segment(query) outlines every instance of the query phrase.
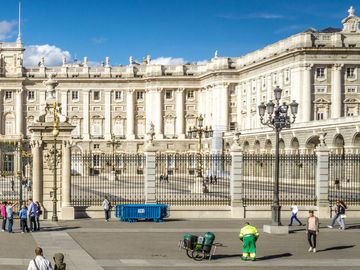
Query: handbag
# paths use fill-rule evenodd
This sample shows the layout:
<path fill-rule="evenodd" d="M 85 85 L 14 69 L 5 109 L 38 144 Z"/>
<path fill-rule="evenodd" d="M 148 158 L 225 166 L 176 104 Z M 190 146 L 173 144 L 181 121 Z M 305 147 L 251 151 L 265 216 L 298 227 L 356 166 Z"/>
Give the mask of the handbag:
<path fill-rule="evenodd" d="M 345 216 L 347 215 L 344 214 L 340 215 L 341 220 L 342 219 L 345 219 L 347 217 Z"/>

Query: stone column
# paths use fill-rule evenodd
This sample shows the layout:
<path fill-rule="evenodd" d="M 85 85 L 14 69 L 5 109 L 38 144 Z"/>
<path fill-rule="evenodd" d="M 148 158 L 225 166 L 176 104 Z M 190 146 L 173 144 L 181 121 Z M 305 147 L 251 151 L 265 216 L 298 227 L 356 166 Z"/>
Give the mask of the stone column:
<path fill-rule="evenodd" d="M 104 136 L 105 140 L 110 140 L 111 138 L 111 123 L 112 119 L 111 110 L 111 92 L 112 91 L 109 90 L 105 91 L 105 129 Z"/>
<path fill-rule="evenodd" d="M 342 113 L 342 101 L 341 92 L 342 88 L 341 81 L 341 73 L 343 65 L 341 64 L 335 64 L 332 69 L 332 77 L 331 106 L 331 118 L 337 118 L 341 117 Z"/>
<path fill-rule="evenodd" d="M 20 89 L 16 90 L 16 129 L 16 134 L 19 135 L 23 134 L 23 121 L 24 117 L 23 112 L 23 89 Z"/>
<path fill-rule="evenodd" d="M 38 140 L 33 140 L 30 142 L 33 159 L 33 169 L 32 178 L 33 182 L 32 184 L 33 200 L 35 201 L 39 201 L 41 204 L 43 201 L 43 150 L 43 146 L 42 141 Z"/>
<path fill-rule="evenodd" d="M 328 191 L 329 171 L 329 149 L 325 146 L 320 145 L 315 151 L 317 157 L 316 178 L 315 177 L 316 185 L 316 195 L 317 199 L 318 217 L 321 218 L 330 218 L 330 210 L 328 198 L 328 194 L 329 190 Z"/>
<path fill-rule="evenodd" d="M 153 96 L 153 100 L 154 102 L 151 109 L 155 111 L 154 116 L 155 131 L 155 135 L 156 139 L 163 139 L 163 116 L 162 89 L 160 88 L 158 88 L 154 91 Z"/>
<path fill-rule="evenodd" d="M 64 116 L 68 116 L 68 92 L 70 91 L 66 90 L 61 92 L 61 109 L 62 113 Z"/>
<path fill-rule="evenodd" d="M 251 112 L 251 106 L 252 102 L 251 98 L 252 96 L 252 92 L 251 81 L 248 81 L 246 84 L 246 109 L 247 113 L 246 122 L 246 129 L 250 129 L 254 127 L 251 126 L 252 119 Z"/>
<path fill-rule="evenodd" d="M 184 139 L 185 137 L 185 130 L 184 119 L 185 115 L 184 104 L 184 94 L 185 90 L 184 88 L 176 89 L 176 133 L 179 139 Z"/>
<path fill-rule="evenodd" d="M 236 101 L 237 107 L 237 125 L 239 129 L 242 129 L 242 99 L 241 97 L 242 93 L 241 91 L 242 89 L 240 84 L 239 83 L 236 87 L 236 97 L 237 103 Z"/>
<path fill-rule="evenodd" d="M 306 122 L 311 121 L 312 103 L 311 97 L 312 93 L 311 88 L 312 90 L 311 79 L 312 64 L 306 64 L 303 71 L 304 76 L 303 77 L 303 88 L 301 101 L 300 99 L 299 102 L 302 106 L 302 114 L 298 115 L 300 116 L 300 122 Z"/>
<path fill-rule="evenodd" d="M 232 216 L 234 218 L 244 218 L 245 210 L 243 204 L 243 187 L 242 183 L 243 179 L 243 154 L 241 148 L 236 141 L 234 142 L 230 150 L 230 152 L 232 159 L 230 179 L 231 202 Z"/>
<path fill-rule="evenodd" d="M 267 91 L 267 101 L 275 99 L 274 98 L 273 91 L 272 80 L 272 76 L 270 73 L 267 77 L 266 89 Z"/>
<path fill-rule="evenodd" d="M 212 125 L 212 87 L 210 86 L 206 88 L 205 97 L 206 106 L 205 109 L 205 122 L 204 120 L 205 125 L 209 126 Z"/>
<path fill-rule="evenodd" d="M 145 203 L 149 204 L 156 203 L 156 150 L 154 147 L 152 143 L 148 143 L 145 147 L 144 151 L 145 157 Z"/>
<path fill-rule="evenodd" d="M 126 135 L 126 139 L 131 140 L 131 139 L 135 139 L 134 124 L 134 117 L 135 113 L 134 108 L 134 98 L 135 90 L 133 89 L 131 89 L 127 91 L 127 106 L 126 110 L 127 124 Z"/>
<path fill-rule="evenodd" d="M 89 111 L 90 107 L 89 102 L 89 94 L 90 94 L 88 90 L 83 90 L 83 139 L 85 140 L 89 140 L 90 138 L 90 134 L 89 129 L 90 125 L 89 120 Z"/>
<path fill-rule="evenodd" d="M 258 78 L 256 81 L 256 104 L 255 123 L 256 123 L 255 128 L 257 128 L 261 127 L 260 118 L 258 115 L 258 106 L 262 101 L 262 97 L 261 92 L 262 94 L 261 87 L 261 78 Z"/>
<path fill-rule="evenodd" d="M 61 210 L 62 220 L 72 220 L 75 218 L 75 214 L 74 207 L 71 206 L 71 142 L 69 141 L 63 141 L 62 146 L 62 201 Z"/>

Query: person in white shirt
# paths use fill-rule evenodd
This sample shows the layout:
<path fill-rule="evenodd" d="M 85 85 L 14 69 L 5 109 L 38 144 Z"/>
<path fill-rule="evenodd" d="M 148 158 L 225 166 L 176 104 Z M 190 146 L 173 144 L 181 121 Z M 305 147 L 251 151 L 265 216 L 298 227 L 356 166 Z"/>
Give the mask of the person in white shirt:
<path fill-rule="evenodd" d="M 298 209 L 297 205 L 293 204 L 291 207 L 292 214 L 290 219 L 290 223 L 289 226 L 292 226 L 293 224 L 293 220 L 295 219 L 299 224 L 301 226 L 303 225 L 301 221 L 299 220 L 297 216 L 298 210 Z"/>
<path fill-rule="evenodd" d="M 107 197 L 105 197 L 104 202 L 103 200 L 102 206 L 104 210 L 105 216 L 105 221 L 108 222 L 110 217 L 111 205 L 111 204 Z"/>
<path fill-rule="evenodd" d="M 28 270 L 53 270 L 52 266 L 50 261 L 46 259 L 43 255 L 43 250 L 39 247 L 38 246 L 35 250 L 35 255 L 36 255 L 35 259 L 31 260 L 28 267 Z"/>

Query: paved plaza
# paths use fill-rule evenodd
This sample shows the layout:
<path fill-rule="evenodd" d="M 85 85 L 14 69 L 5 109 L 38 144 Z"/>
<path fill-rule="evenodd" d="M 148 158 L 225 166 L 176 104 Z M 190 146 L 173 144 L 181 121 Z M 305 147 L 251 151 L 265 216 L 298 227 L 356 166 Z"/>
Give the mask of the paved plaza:
<path fill-rule="evenodd" d="M 51 258 L 55 252 L 64 252 L 68 270 L 83 269 L 91 270 L 144 269 L 192 269 L 197 268 L 224 269 L 237 269 L 242 266 L 247 269 L 360 269 L 360 247 L 358 243 L 360 239 L 360 220 L 347 220 L 349 228 L 345 231 L 325 228 L 330 220 L 321 220 L 321 229 L 318 241 L 318 253 L 307 253 L 308 246 L 304 227 L 295 226 L 291 227 L 292 232 L 288 235 L 271 235 L 262 233 L 262 224 L 266 224 L 269 220 L 254 220 L 250 222 L 258 227 L 261 233 L 258 244 L 257 262 L 241 262 L 241 249 L 238 234 L 244 220 L 228 219 L 167 220 L 161 223 L 144 222 L 130 223 L 121 223 L 114 219 L 107 223 L 99 219 L 82 219 L 73 221 L 61 221 L 57 223 L 43 222 L 43 230 L 37 233 L 29 234 L 21 234 L 19 230 L 18 221 L 15 221 L 15 233 L 11 235 L 4 233 L 0 234 L 1 253 L 0 258 L 0 269 L 9 270 L 15 270 L 26 269 L 29 261 L 33 256 L 33 250 L 38 245 L 44 249 L 46 257 Z M 215 255 L 211 261 L 196 262 L 188 258 L 183 250 L 179 250 L 178 241 L 182 238 L 184 233 L 188 232 L 199 235 L 211 230 L 216 236 L 215 242 L 221 242 L 225 246 L 218 248 Z"/>

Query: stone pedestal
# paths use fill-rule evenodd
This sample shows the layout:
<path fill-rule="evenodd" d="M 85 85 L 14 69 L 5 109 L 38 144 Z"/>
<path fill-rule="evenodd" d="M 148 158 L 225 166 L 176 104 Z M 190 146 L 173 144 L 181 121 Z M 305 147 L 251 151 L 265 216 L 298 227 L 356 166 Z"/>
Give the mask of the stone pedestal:
<path fill-rule="evenodd" d="M 289 227 L 287 226 L 268 225 L 263 225 L 263 229 L 264 233 L 275 234 L 288 234 L 289 232 Z"/>

